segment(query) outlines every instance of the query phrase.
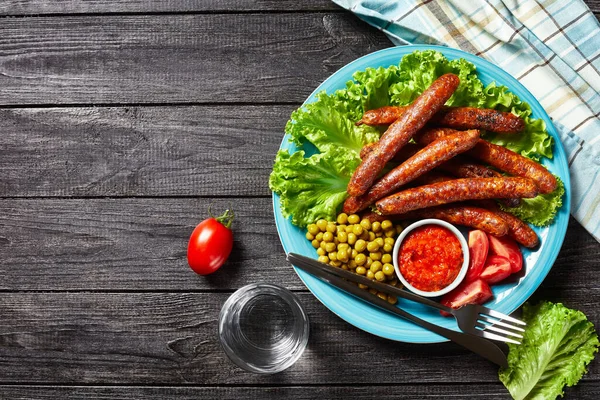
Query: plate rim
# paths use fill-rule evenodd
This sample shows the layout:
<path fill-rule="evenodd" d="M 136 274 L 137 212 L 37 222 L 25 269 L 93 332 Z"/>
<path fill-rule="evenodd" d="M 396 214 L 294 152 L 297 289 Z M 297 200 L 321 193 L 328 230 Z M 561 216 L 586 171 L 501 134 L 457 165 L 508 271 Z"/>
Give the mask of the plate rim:
<path fill-rule="evenodd" d="M 438 51 L 450 59 L 463 58 L 472 63 L 479 69 L 479 62 L 492 71 L 495 82 L 499 77 L 513 94 L 515 88 L 509 87 L 509 83 L 516 83 L 520 91 L 525 92 L 525 97 L 533 98 L 534 102 L 525 100 L 536 114 L 545 122 L 548 133 L 553 137 L 555 146 L 553 155 L 553 159 L 561 158 L 566 164 L 561 167 L 566 167 L 566 175 L 561 177 L 565 187 L 565 193 L 563 197 L 563 203 L 552 226 L 558 223 L 559 215 L 567 212 L 566 217 L 560 219 L 561 224 L 556 226 L 559 234 L 552 247 L 547 250 L 546 262 L 551 265 L 537 277 L 537 283 L 533 284 L 521 300 L 511 307 L 512 313 L 531 297 L 543 282 L 552 268 L 558 256 L 566 235 L 570 212 L 571 192 L 569 171 L 566 153 L 552 120 L 534 95 L 514 77 L 495 64 L 473 54 L 457 49 L 444 46 L 432 45 L 408 45 L 406 46 L 395 46 L 369 53 L 358 58 L 341 67 L 321 82 L 315 90 L 306 98 L 301 107 L 314 101 L 316 97 L 334 76 L 345 73 L 350 69 L 350 78 L 345 81 L 352 80 L 352 73 L 370 67 L 367 66 L 356 67 L 369 59 L 387 53 L 398 53 L 398 64 L 402 57 L 415 51 L 432 50 Z M 427 344 L 448 342 L 448 340 L 432 333 L 433 338 L 424 340 L 418 340 L 407 338 L 391 338 L 366 327 L 359 325 L 330 307 L 325 300 L 307 281 L 314 280 L 325 285 L 326 284 L 292 265 L 293 269 L 306 288 L 330 311 L 346 322 L 368 333 L 394 341 L 418 344 Z M 284 219 L 280 212 L 279 196 L 272 191 L 273 210 L 277 233 L 285 253 L 289 251 L 281 233 L 280 223 L 278 216 L 289 224 L 289 219 Z M 285 132 L 278 151 L 284 149 L 290 137 Z M 352 296 L 332 286 L 328 286 L 328 290 Z M 520 282 L 515 287 L 519 286 Z"/>

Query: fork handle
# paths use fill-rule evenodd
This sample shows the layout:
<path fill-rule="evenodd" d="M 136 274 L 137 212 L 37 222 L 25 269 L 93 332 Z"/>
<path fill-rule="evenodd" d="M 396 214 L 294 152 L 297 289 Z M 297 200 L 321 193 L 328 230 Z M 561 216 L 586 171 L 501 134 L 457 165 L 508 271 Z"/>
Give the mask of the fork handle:
<path fill-rule="evenodd" d="M 325 271 L 336 276 L 347 279 L 354 282 L 364 284 L 387 294 L 389 294 L 419 303 L 448 313 L 454 315 L 455 310 L 430 299 L 396 287 L 373 280 L 367 278 L 363 276 L 344 270 L 340 268 L 336 268 L 320 262 L 311 258 L 294 253 L 288 253 L 288 260 L 293 263 L 293 259 L 299 259 L 314 266 L 314 267 Z"/>

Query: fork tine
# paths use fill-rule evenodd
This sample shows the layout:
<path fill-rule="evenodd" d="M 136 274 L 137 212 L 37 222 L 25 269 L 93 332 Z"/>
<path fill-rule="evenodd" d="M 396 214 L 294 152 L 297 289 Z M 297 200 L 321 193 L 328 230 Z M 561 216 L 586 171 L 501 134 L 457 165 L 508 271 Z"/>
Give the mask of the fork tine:
<path fill-rule="evenodd" d="M 480 310 L 481 315 L 482 314 L 486 314 L 498 319 L 503 320 L 509 321 L 516 324 L 524 326 L 526 326 L 526 323 L 522 321 L 504 314 L 488 308 L 482 306 Z"/>
<path fill-rule="evenodd" d="M 487 322 L 492 325 L 498 325 L 511 329 L 521 332 L 524 332 L 525 330 L 519 327 L 511 325 L 499 320 L 492 319 L 484 315 L 479 315 L 477 319 L 482 321 Z"/>
<path fill-rule="evenodd" d="M 521 344 L 521 343 L 515 340 L 498 335 L 495 334 L 484 330 L 485 331 L 481 331 L 483 337 L 487 338 L 488 339 L 497 340 L 509 343 L 517 344 Z"/>
<path fill-rule="evenodd" d="M 475 325 L 477 326 L 476 327 L 480 328 L 483 330 L 490 330 L 499 333 L 512 336 L 521 339 L 523 338 L 523 336 L 517 333 L 498 328 L 494 326 L 479 323 Z"/>

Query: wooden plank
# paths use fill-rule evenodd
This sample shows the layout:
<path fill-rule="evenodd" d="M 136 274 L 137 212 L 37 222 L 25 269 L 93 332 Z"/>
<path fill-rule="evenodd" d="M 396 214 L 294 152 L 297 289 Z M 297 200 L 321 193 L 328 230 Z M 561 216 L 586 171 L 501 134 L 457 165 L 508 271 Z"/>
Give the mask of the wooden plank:
<path fill-rule="evenodd" d="M 266 280 L 280 282 L 291 289 L 304 289 L 303 285 L 286 262 L 276 231 L 272 214 L 271 198 L 243 199 L 145 199 L 17 200 L 0 201 L 0 267 L 0 289 L 9 290 L 232 290 L 249 283 Z M 235 210 L 236 218 L 233 225 L 235 240 L 233 251 L 226 265 L 219 272 L 207 277 L 197 276 L 187 265 L 186 256 L 187 242 L 194 227 L 205 218 L 210 203 L 215 213 L 231 207 Z"/>
<path fill-rule="evenodd" d="M 268 179 L 277 150 L 283 138 L 285 123 L 296 106 L 230 106 L 155 107 L 16 109 L 0 109 L 0 197 L 71 196 L 269 196 Z"/>
<path fill-rule="evenodd" d="M 241 199 L 158 199 L 23 199 L 19 200 L 9 199 L 0 201 L 0 273 L 0 290 L 234 290 L 245 284 L 261 281 L 279 282 L 292 290 L 301 290 L 305 288 L 285 261 L 274 223 L 271 198 Z M 195 225 L 204 218 L 211 202 L 215 212 L 232 206 L 237 215 L 233 226 L 235 242 L 230 260 L 220 271 L 208 277 L 198 277 L 187 267 L 186 256 L 187 241 Z M 565 243 L 557 261 L 546 280 L 547 286 L 562 287 L 590 288 L 595 279 L 600 251 L 600 246 L 576 221 L 572 220 Z"/>
<path fill-rule="evenodd" d="M 103 400 L 110 399 L 114 400 L 129 399 L 152 400 L 175 399 L 182 400 L 213 399 L 229 400 L 250 399 L 277 400 L 281 399 L 310 400 L 316 399 L 341 400 L 364 398 L 391 399 L 435 399 L 456 396 L 467 396 L 471 399 L 506 399 L 511 398 L 502 384 L 455 385 L 447 384 L 410 385 L 361 386 L 309 387 L 294 386 L 290 387 L 114 387 L 93 387 L 11 386 L 0 386 L 0 397 L 15 400 L 52 400 L 61 398 L 76 399 Z M 600 395 L 600 384 L 596 382 L 583 382 L 575 388 L 567 391 L 566 398 L 595 399 Z"/>
<path fill-rule="evenodd" d="M 327 77 L 344 65 L 363 55 L 392 45 L 384 35 L 349 13 L 324 13 L 169 15 L 89 16 L 7 18 L 3 20 L 0 41 L 0 84 L 3 89 L 0 93 L 0 105 L 29 104 L 168 103 L 177 102 L 193 103 L 238 102 L 301 102 Z"/>
<path fill-rule="evenodd" d="M 0 299 L 0 383 L 20 384 L 145 385 L 294 385 L 357 384 L 442 383 L 497 382 L 497 367 L 451 343 L 420 345 L 392 342 L 366 333 L 346 323 L 331 313 L 309 293 L 298 294 L 312 324 L 308 348 L 296 364 L 282 373 L 271 376 L 261 376 L 245 372 L 226 359 L 217 339 L 217 323 L 219 311 L 228 294 L 216 293 L 6 293 Z M 540 289 L 537 297 L 567 302 L 568 306 L 583 310 L 593 322 L 599 321 L 598 291 L 565 288 L 562 292 Z M 584 380 L 598 381 L 600 369 L 598 362 L 593 362 Z"/>
<path fill-rule="evenodd" d="M 182 12 L 210 12 L 215 13 L 219 12 L 252 11 L 290 11 L 294 10 L 303 11 L 325 10 L 330 11 L 342 9 L 329 0 L 197 0 L 126 0 L 122 1 L 114 0 L 94 0 L 90 1 L 64 0 L 57 1 L 39 0 L 4 0 L 0 6 L 0 15 L 30 15 L 104 13 L 141 13 Z"/>

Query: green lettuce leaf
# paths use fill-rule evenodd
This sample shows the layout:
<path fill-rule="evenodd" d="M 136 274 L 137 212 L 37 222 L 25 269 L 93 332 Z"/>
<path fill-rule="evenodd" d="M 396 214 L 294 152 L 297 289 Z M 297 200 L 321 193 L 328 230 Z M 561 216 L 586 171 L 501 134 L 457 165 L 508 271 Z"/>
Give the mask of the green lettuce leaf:
<path fill-rule="evenodd" d="M 508 367 L 499 371 L 499 377 L 514 399 L 553 399 L 563 395 L 564 386 L 574 386 L 586 372 L 586 366 L 593 360 L 600 344 L 593 325 L 582 312 L 570 309 L 559 303 L 542 302 L 536 306 L 525 304 L 523 308 L 523 318 L 527 325 L 521 345 L 509 344 Z"/>
<path fill-rule="evenodd" d="M 565 191 L 564 184 L 560 178 L 556 176 L 558 185 L 554 191 L 548 194 L 542 194 L 530 199 L 522 199 L 521 204 L 517 207 L 511 208 L 507 207 L 500 203 L 500 207 L 505 211 L 511 213 L 523 220 L 537 226 L 543 227 L 549 225 L 562 205 L 562 201 Z"/>
<path fill-rule="evenodd" d="M 270 189 L 279 195 L 282 212 L 285 218 L 291 217 L 292 224 L 303 227 L 321 218 L 331 221 L 335 219 L 338 209 L 347 197 L 346 188 L 353 171 L 358 165 L 359 161 L 342 149 L 335 149 L 328 152 L 314 155 L 305 159 L 305 151 L 298 151 L 291 156 L 287 150 L 278 151 L 269 182 Z"/>
<path fill-rule="evenodd" d="M 290 120 L 286 126 L 286 132 L 297 145 L 302 145 L 305 141 L 309 141 L 321 152 L 326 152 L 336 149 L 342 148 L 357 157 L 364 144 L 379 141 L 380 132 L 375 128 L 364 125 L 358 126 L 348 117 L 355 111 L 363 109 L 360 103 L 346 99 L 342 95 L 336 96 L 330 96 L 323 92 L 317 94 L 317 100 L 293 112 Z"/>

